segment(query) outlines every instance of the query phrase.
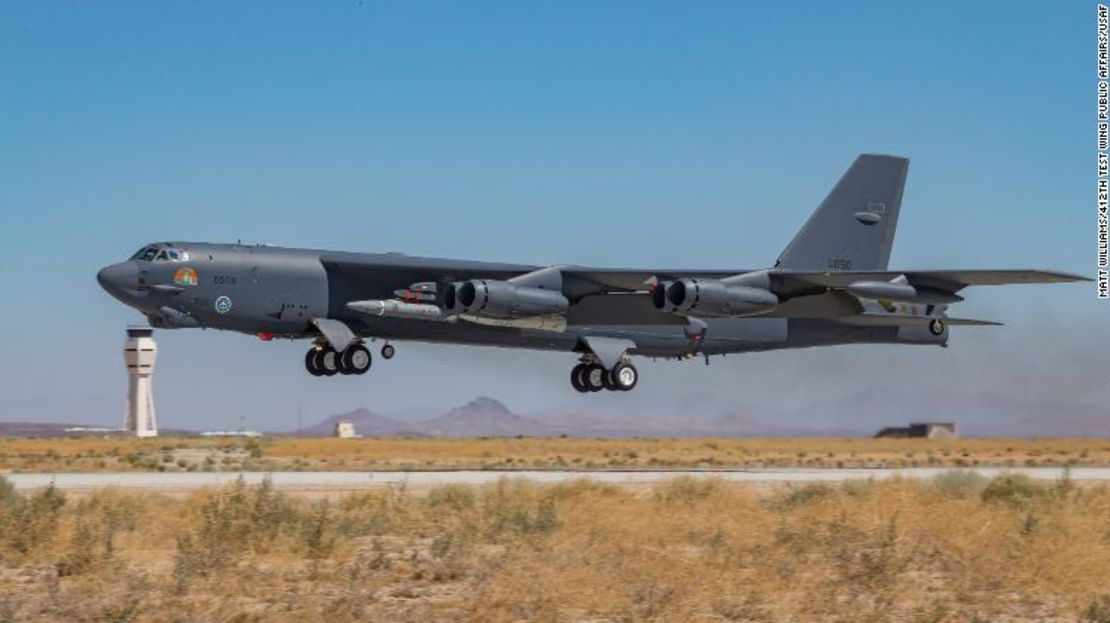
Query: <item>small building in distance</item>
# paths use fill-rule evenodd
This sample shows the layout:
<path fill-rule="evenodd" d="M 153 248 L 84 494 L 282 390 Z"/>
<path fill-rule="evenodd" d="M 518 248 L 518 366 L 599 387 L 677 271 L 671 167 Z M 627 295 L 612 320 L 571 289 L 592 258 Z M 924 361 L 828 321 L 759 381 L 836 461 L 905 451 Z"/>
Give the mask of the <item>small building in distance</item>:
<path fill-rule="evenodd" d="M 928 423 L 912 423 L 906 427 L 889 427 L 882 429 L 876 434 L 874 438 L 915 438 L 938 439 L 958 439 L 957 428 L 955 422 L 930 422 Z"/>
<path fill-rule="evenodd" d="M 345 439 L 357 438 L 360 437 L 356 432 L 353 422 L 349 420 L 341 420 L 336 423 L 334 432 L 334 436 L 338 438 Z"/>

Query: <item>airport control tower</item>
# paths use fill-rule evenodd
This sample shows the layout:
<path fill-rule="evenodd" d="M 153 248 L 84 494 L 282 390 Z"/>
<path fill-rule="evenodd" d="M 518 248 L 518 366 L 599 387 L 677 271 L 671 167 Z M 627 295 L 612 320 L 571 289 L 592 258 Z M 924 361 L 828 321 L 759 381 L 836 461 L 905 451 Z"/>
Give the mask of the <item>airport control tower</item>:
<path fill-rule="evenodd" d="M 155 364 L 157 347 L 152 335 L 153 329 L 149 327 L 128 327 L 124 350 L 124 358 L 129 378 L 128 404 L 125 419 L 125 429 L 132 432 L 139 437 L 157 437 L 157 428 L 154 409 L 151 379 Z"/>

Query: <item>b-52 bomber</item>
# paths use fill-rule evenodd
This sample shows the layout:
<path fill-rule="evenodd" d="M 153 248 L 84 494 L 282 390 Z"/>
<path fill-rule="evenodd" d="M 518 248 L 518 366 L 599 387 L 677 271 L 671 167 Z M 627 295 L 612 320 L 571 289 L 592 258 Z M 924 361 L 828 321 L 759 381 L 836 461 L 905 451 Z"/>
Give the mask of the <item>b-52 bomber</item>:
<path fill-rule="evenodd" d="M 687 358 L 766 350 L 862 343 L 908 344 L 946 346 L 951 326 L 1000 324 L 947 316 L 948 307 L 963 300 L 960 292 L 969 286 L 1080 281 L 1081 276 L 1040 270 L 890 270 L 888 266 L 908 169 L 907 158 L 866 154 L 858 157 L 769 269 L 598 268 L 569 265 L 541 266 L 416 257 L 393 253 L 358 253 L 229 244 L 173 242 L 146 245 L 128 260 L 100 270 L 97 280 L 112 296 L 143 313 L 154 328 L 212 328 L 251 334 L 263 339 L 304 338 L 313 341 L 303 363 L 314 376 L 362 375 L 372 367 L 368 340 L 382 340 L 381 357 L 391 359 L 396 340 L 564 351 L 578 356 L 569 378 L 578 392 L 634 389 L 639 378 L 632 356 Z"/>

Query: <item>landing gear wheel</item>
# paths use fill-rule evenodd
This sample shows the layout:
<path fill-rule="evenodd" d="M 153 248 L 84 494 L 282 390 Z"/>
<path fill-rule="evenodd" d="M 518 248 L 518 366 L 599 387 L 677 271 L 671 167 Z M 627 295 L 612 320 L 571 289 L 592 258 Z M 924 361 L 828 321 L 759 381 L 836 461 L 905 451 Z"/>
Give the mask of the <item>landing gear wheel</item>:
<path fill-rule="evenodd" d="M 608 372 L 599 364 L 588 364 L 583 372 L 582 376 L 584 384 L 589 392 L 598 392 L 605 388 L 604 378 Z"/>
<path fill-rule="evenodd" d="M 344 374 L 355 374 L 359 375 L 364 374 L 370 369 L 372 362 L 371 355 L 368 349 L 361 345 L 354 345 L 347 348 L 339 358 L 340 372 Z"/>
<path fill-rule="evenodd" d="M 316 363 L 316 358 L 318 352 L 316 348 L 312 348 L 305 354 L 305 366 L 307 371 L 312 375 L 317 377 L 322 376 L 323 373 Z"/>
<path fill-rule="evenodd" d="M 617 364 L 609 374 L 611 380 L 612 388 L 621 391 L 630 391 L 635 387 L 638 381 L 638 370 L 631 364 L 622 362 Z"/>
<path fill-rule="evenodd" d="M 322 376 L 333 376 L 339 372 L 337 354 L 334 350 L 329 347 L 316 350 L 313 365 L 319 370 Z"/>
<path fill-rule="evenodd" d="M 584 379 L 584 373 L 588 365 L 580 363 L 574 366 L 571 371 L 571 383 L 575 390 L 581 393 L 585 393 L 589 391 Z"/>
<path fill-rule="evenodd" d="M 945 330 L 945 326 L 944 322 L 940 319 L 934 319 L 928 324 L 929 332 L 935 336 L 939 336 L 943 334 Z"/>
<path fill-rule="evenodd" d="M 614 384 L 613 377 L 610 371 L 607 370 L 602 373 L 602 383 L 605 390 L 613 391 L 617 389 Z"/>
<path fill-rule="evenodd" d="M 393 358 L 396 352 L 394 345 L 388 344 L 383 345 L 380 351 L 382 358 L 388 360 Z"/>

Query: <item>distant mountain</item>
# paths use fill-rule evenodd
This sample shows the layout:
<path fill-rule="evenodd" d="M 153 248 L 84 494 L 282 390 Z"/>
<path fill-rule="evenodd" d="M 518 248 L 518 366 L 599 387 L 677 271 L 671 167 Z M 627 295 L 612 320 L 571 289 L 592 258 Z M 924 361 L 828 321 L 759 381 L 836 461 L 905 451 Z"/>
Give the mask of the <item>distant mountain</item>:
<path fill-rule="evenodd" d="M 363 436 L 393 436 L 407 434 L 419 434 L 418 428 L 411 423 L 404 422 L 374 413 L 364 408 L 360 408 L 354 411 L 329 417 L 312 426 L 299 431 L 298 434 L 305 436 L 329 436 L 333 435 L 337 423 L 344 420 L 351 421 L 357 433 Z"/>
<path fill-rule="evenodd" d="M 599 401 L 584 409 L 581 403 L 571 403 L 530 416 L 517 415 L 496 399 L 483 396 L 434 417 L 435 409 L 424 408 L 409 415 L 418 421 L 385 417 L 363 409 L 325 419 L 301 434 L 330 437 L 338 420 L 352 420 L 358 433 L 364 436 L 389 436 L 412 434 L 440 437 L 570 436 L 608 438 L 647 437 L 753 437 L 870 436 L 887 426 L 905 426 L 913 422 L 956 421 L 960 436 L 985 436 L 1102 437 L 1110 435 L 1110 414 L 1106 410 L 1080 405 L 1020 400 L 1004 397 L 879 390 L 794 409 L 769 410 L 751 406 L 739 406 L 721 415 L 683 410 L 669 416 L 666 409 Z"/>
<path fill-rule="evenodd" d="M 441 416 L 416 423 L 417 428 L 426 434 L 439 437 L 513 436 L 517 435 L 540 436 L 553 434 L 542 422 L 511 413 L 500 401 L 484 396 L 475 399 L 465 405 L 453 409 Z"/>
<path fill-rule="evenodd" d="M 462 438 L 468 437 L 553 436 L 565 434 L 573 436 L 611 438 L 630 437 L 755 436 L 803 436 L 813 432 L 803 428 L 759 422 L 734 414 L 716 418 L 671 416 L 665 417 L 642 414 L 635 409 L 626 414 L 607 411 L 578 410 L 560 413 L 547 413 L 531 417 L 515 414 L 496 399 L 482 396 L 440 415 L 416 421 L 405 421 L 376 414 L 365 409 L 330 417 L 301 432 L 309 436 L 331 436 L 338 421 L 349 420 L 354 424 L 357 433 L 364 436 L 392 436 L 404 434 L 418 434 L 436 437 Z"/>

